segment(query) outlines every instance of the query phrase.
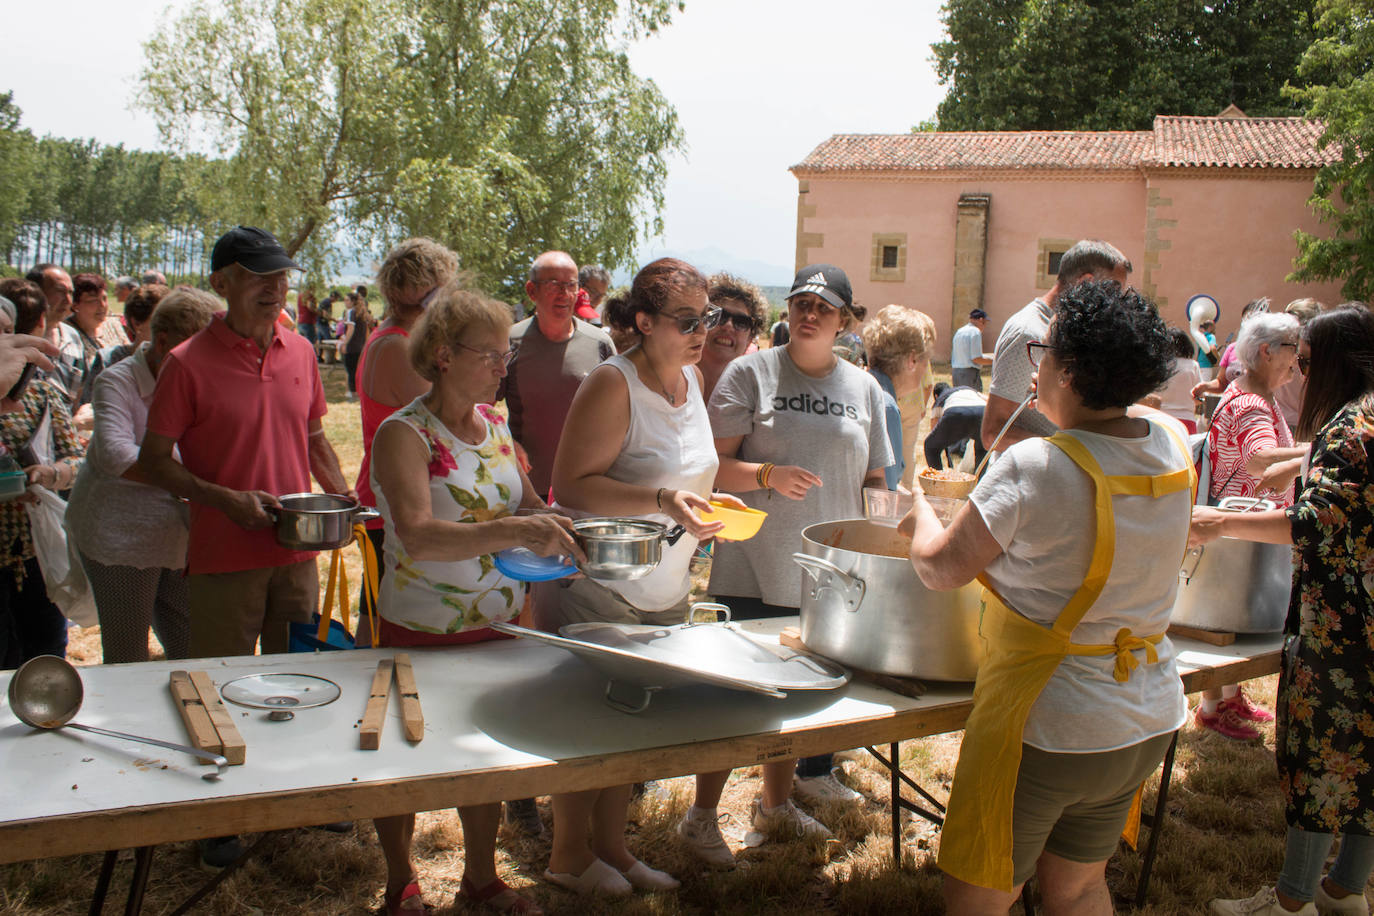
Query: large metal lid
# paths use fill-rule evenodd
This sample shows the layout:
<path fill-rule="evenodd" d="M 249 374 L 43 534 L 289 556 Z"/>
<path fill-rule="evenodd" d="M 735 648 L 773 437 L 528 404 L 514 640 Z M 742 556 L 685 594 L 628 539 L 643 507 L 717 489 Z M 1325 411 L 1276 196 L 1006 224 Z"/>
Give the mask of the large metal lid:
<path fill-rule="evenodd" d="M 531 638 L 568 650 L 610 678 L 606 697 L 614 707 L 638 712 L 647 706 L 650 692 L 670 687 L 704 683 L 777 697 L 786 696 L 785 691 L 833 689 L 848 683 L 849 672 L 831 663 L 789 650 L 779 650 L 753 639 L 728 623 L 690 623 L 674 626 L 657 626 L 604 623 L 582 623 L 565 626 L 555 635 L 508 624 L 492 624 L 494 630 Z M 627 687 L 633 701 L 625 699 Z"/>

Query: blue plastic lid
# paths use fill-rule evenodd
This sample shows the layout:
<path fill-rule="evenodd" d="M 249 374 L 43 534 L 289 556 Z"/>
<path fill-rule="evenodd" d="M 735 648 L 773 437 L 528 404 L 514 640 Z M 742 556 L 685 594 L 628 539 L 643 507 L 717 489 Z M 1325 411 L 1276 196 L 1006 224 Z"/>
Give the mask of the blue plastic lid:
<path fill-rule="evenodd" d="M 527 548 L 515 547 L 494 554 L 494 564 L 502 574 L 510 578 L 528 582 L 537 582 L 555 580 L 576 572 L 576 566 L 569 562 L 567 558 L 561 556 L 539 557 Z"/>

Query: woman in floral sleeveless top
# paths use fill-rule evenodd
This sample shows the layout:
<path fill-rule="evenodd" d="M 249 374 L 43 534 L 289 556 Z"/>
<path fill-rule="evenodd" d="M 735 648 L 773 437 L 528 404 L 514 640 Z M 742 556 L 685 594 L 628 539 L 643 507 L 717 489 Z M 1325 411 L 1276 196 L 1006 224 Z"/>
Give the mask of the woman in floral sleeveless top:
<path fill-rule="evenodd" d="M 524 598 L 524 584 L 501 575 L 491 555 L 520 545 L 541 556 L 571 555 L 584 560 L 567 519 L 551 513 L 516 515 L 517 510 L 547 510 L 516 461 L 511 437 L 503 418 L 490 407 L 511 354 L 507 350 L 510 313 L 508 306 L 451 283 L 440 290 L 411 335 L 409 354 L 415 372 L 433 384 L 430 392 L 394 413 L 379 427 L 372 450 L 372 483 L 385 526 L 385 576 L 378 602 L 383 646 L 453 645 L 498 638 L 488 624 L 517 617 Z M 494 853 L 500 802 L 460 808 L 466 857 L 460 897 L 504 912 L 539 913 L 539 907 L 504 884 L 496 874 Z M 388 915 L 425 911 L 410 853 L 414 815 L 399 815 L 374 821 L 389 869 L 385 903 Z"/>

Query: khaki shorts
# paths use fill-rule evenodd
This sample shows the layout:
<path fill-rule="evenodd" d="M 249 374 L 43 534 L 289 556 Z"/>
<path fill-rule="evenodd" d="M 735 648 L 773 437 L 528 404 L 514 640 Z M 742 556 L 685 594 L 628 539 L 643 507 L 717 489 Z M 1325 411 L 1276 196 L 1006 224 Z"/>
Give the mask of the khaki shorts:
<path fill-rule="evenodd" d="M 661 611 L 641 611 L 629 604 L 619 593 L 590 579 L 583 578 L 551 581 L 531 584 L 535 628 L 556 634 L 562 626 L 573 623 L 602 622 L 631 624 L 672 625 L 684 622 L 689 606 L 689 596 L 684 595 L 680 602 L 672 607 Z"/>
<path fill-rule="evenodd" d="M 1024 745 L 1015 794 L 1013 818 L 1013 884 L 1020 885 L 1034 874 L 1041 852 L 1049 852 L 1073 862 L 1090 863 L 1107 861 L 1115 850 L 1137 788 L 1160 764 L 1175 733 L 1170 732 L 1122 749 L 1097 753 L 1052 753 Z"/>
<path fill-rule="evenodd" d="M 190 614 L 190 658 L 253 654 L 260 637 L 262 655 L 288 652 L 288 623 L 310 621 L 319 608 L 319 586 L 316 562 L 313 558 L 295 564 L 234 572 L 191 575 L 187 577 Z"/>

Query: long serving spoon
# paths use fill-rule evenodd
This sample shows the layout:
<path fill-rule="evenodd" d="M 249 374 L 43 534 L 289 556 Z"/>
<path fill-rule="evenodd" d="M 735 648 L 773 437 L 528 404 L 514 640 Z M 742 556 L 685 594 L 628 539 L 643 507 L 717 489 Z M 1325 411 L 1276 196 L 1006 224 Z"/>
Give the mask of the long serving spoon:
<path fill-rule="evenodd" d="M 975 480 L 979 478 L 993 453 L 1015 421 L 1035 397 L 1036 392 L 1032 390 L 1014 411 L 999 432 L 990 448 L 986 452 L 984 457 L 975 470 L 974 475 Z"/>
<path fill-rule="evenodd" d="M 156 746 L 194 756 L 215 766 L 217 771 L 202 774 L 203 779 L 213 781 L 223 775 L 229 764 L 223 756 L 193 747 L 81 724 L 70 721 L 80 709 L 84 698 L 84 690 L 78 670 L 64 659 L 54 656 L 37 656 L 21 666 L 10 681 L 8 692 L 9 706 L 24 724 L 37 729 L 54 730 L 65 727 Z"/>

